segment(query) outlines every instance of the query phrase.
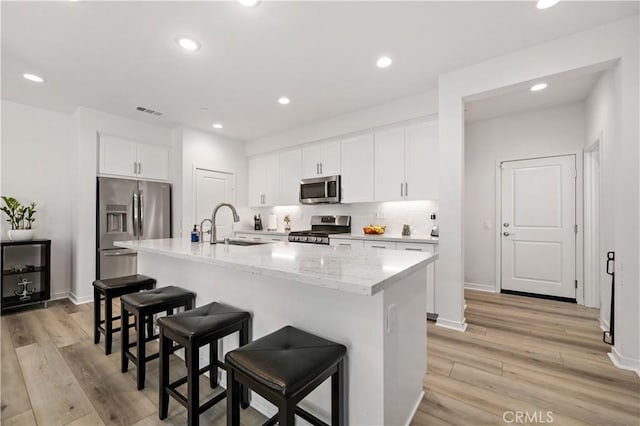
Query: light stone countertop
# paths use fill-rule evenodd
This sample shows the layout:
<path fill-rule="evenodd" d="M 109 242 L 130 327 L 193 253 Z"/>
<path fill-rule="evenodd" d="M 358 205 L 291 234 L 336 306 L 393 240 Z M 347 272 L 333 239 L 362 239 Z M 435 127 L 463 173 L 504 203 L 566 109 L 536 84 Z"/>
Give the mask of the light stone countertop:
<path fill-rule="evenodd" d="M 418 243 L 439 244 L 439 237 L 433 237 L 427 234 L 417 234 L 409 236 L 403 236 L 399 234 L 368 235 L 363 233 L 349 233 L 347 234 L 333 234 L 329 237 L 332 239 L 345 239 L 375 241 L 403 242 L 412 243 Z M 260 231 L 250 230 L 236 230 L 235 234 L 248 234 L 265 235 L 288 236 L 289 232 L 277 231 L 268 231 L 264 230 Z"/>
<path fill-rule="evenodd" d="M 400 242 L 415 243 L 421 243 L 438 244 L 439 238 L 424 234 L 418 234 L 407 236 L 403 236 L 399 234 L 389 234 L 373 235 L 361 233 L 357 234 L 352 233 L 350 234 L 339 234 L 331 235 L 329 239 L 348 239 L 355 240 L 378 241 Z"/>
<path fill-rule="evenodd" d="M 205 263 L 255 274 L 281 278 L 340 291 L 370 296 L 376 294 L 422 267 L 435 261 L 438 255 L 421 252 L 414 252 L 306 244 L 279 242 L 248 246 L 239 246 L 219 244 L 195 243 L 180 238 L 116 242 L 115 246 L 128 248 L 138 251 Z"/>

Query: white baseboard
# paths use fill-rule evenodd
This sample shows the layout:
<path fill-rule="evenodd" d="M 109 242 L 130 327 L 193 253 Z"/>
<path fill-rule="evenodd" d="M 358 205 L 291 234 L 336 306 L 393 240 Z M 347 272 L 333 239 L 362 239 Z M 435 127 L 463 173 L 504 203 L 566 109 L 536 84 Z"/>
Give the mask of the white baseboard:
<path fill-rule="evenodd" d="M 462 322 L 445 319 L 440 316 L 439 315 L 435 325 L 437 326 L 462 332 L 466 331 L 467 325 L 466 320 L 465 322 L 464 318 Z"/>
<path fill-rule="evenodd" d="M 496 293 L 496 289 L 494 285 L 477 283 L 469 282 L 465 282 L 464 285 L 465 290 L 483 291 L 485 292 Z"/>
<path fill-rule="evenodd" d="M 50 297 L 50 301 L 64 299 L 69 297 L 69 292 L 59 292 L 61 293 L 56 293 L 51 295 Z"/>
<path fill-rule="evenodd" d="M 69 292 L 68 297 L 70 301 L 76 305 L 83 304 L 91 302 L 93 302 L 93 295 L 89 296 L 77 297 L 73 292 Z"/>
<path fill-rule="evenodd" d="M 405 423 L 406 426 L 409 426 L 411 423 L 425 394 L 424 390 L 422 390 L 419 395 L 419 397 L 414 405 L 414 406 L 408 419 Z"/>
<path fill-rule="evenodd" d="M 607 354 L 612 362 L 616 367 L 621 369 L 633 371 L 640 377 L 640 360 L 626 357 L 620 354 L 615 346 L 611 348 L 611 352 Z"/>

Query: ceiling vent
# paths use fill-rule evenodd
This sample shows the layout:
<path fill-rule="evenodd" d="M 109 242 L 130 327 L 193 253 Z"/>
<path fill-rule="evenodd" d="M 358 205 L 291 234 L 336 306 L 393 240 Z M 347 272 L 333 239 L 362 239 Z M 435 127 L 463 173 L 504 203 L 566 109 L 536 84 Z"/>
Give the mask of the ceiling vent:
<path fill-rule="evenodd" d="M 163 113 L 152 109 L 140 106 L 139 106 L 135 108 L 137 109 L 135 110 L 142 112 L 157 116 L 161 116 Z"/>

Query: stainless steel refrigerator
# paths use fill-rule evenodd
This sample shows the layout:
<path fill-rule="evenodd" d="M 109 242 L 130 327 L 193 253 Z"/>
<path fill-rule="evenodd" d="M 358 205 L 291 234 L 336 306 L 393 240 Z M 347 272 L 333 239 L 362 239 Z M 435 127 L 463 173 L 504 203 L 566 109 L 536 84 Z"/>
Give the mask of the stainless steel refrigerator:
<path fill-rule="evenodd" d="M 97 249 L 96 276 L 101 279 L 130 275 L 135 274 L 137 270 L 137 253 L 133 250 L 120 248 L 113 246 L 115 241 L 171 238 L 171 184 L 165 183 L 99 177 L 97 183 Z"/>

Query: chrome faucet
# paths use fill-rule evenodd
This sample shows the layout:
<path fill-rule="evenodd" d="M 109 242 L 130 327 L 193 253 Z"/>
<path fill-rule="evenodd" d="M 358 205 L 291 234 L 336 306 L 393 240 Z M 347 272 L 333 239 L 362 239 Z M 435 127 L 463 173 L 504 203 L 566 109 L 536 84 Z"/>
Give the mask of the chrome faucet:
<path fill-rule="evenodd" d="M 230 208 L 232 212 L 233 216 L 233 222 L 239 222 L 240 220 L 235 208 L 232 204 L 228 203 L 219 203 L 214 209 L 212 214 L 211 223 L 212 221 L 211 230 L 211 237 L 210 244 L 217 244 L 216 216 L 220 208 L 225 206 Z"/>
<path fill-rule="evenodd" d="M 212 224 L 212 223 L 211 219 L 207 218 L 203 220 L 202 220 L 200 224 L 199 239 L 200 243 L 203 243 L 204 241 L 204 237 L 205 231 L 203 230 L 203 226 L 205 222 L 208 222 Z M 208 231 L 206 231 L 210 234 L 212 233 L 211 229 Z"/>

